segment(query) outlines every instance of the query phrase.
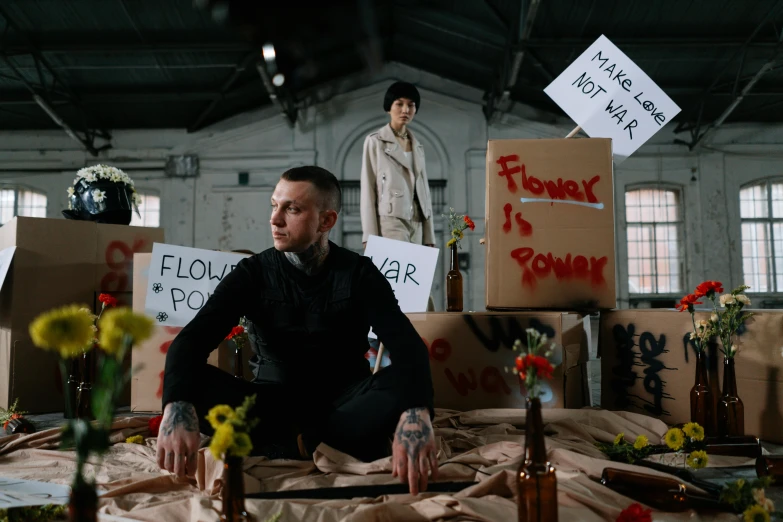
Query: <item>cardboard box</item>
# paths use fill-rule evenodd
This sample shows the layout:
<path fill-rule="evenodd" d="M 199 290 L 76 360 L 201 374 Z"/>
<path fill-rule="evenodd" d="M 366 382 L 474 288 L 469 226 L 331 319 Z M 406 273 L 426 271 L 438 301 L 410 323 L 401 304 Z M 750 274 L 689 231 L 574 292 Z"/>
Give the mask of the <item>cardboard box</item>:
<path fill-rule="evenodd" d="M 29 337 L 28 325 L 37 315 L 55 307 L 76 303 L 84 304 L 97 310 L 97 295 L 102 292 L 114 294 L 121 304 L 130 304 L 133 279 L 132 261 L 134 252 L 151 252 L 153 242 L 164 241 L 164 229 L 100 224 L 75 220 L 17 217 L 0 227 L 0 249 L 18 246 L 0 296 L 0 407 L 6 408 L 18 397 L 20 408 L 35 413 L 63 411 L 62 381 L 56 356 L 35 347 Z M 122 404 L 128 405 L 129 392 Z"/>
<path fill-rule="evenodd" d="M 601 314 L 600 347 L 602 382 L 601 402 L 604 408 L 642 413 L 659 418 L 669 425 L 690 422 L 689 394 L 695 380 L 695 351 L 689 340 L 692 324 L 690 314 L 671 310 L 615 310 Z M 781 335 L 783 331 L 783 311 L 764 310 L 748 320 L 737 344 L 740 350 L 734 362 L 739 396 L 744 404 L 746 434 L 758 436 L 768 442 L 783 443 L 783 362 Z M 714 396 L 718 397 L 722 388 L 723 358 L 716 345 L 707 351 L 710 385 Z M 707 319 L 709 314 L 700 312 L 696 319 Z"/>
<path fill-rule="evenodd" d="M 489 140 L 486 161 L 486 257 L 485 272 L 487 309 L 543 308 L 567 310 L 597 308 L 608 309 L 616 307 L 612 152 L 610 139 L 539 139 L 535 140 Z"/>
<path fill-rule="evenodd" d="M 562 362 L 556 368 L 551 381 L 545 381 L 542 405 L 548 408 L 580 408 L 589 405 L 585 364 L 588 356 L 587 340 L 582 317 L 574 313 L 562 312 L 527 312 L 523 313 L 411 313 L 407 315 L 429 349 L 434 391 L 434 407 L 465 411 L 486 408 L 526 408 L 525 400 L 520 390 L 518 376 L 504 370 L 514 368 L 517 353 L 511 349 L 517 338 L 526 341 L 525 328 L 533 327 L 549 336 L 557 345 L 554 356 Z"/>
<path fill-rule="evenodd" d="M 156 325 L 151 338 L 135 347 L 132 353 L 132 366 L 137 369 L 132 376 L 130 398 L 131 412 L 160 412 L 162 404 L 163 380 L 166 354 L 171 344 L 182 328 Z M 133 310 L 138 313 L 144 313 L 152 253 L 134 255 Z M 227 342 L 223 342 L 208 358 L 208 363 L 219 367 L 233 375 L 234 355 Z M 253 379 L 248 362 L 252 352 L 249 347 L 243 351 L 244 375 L 247 380 Z"/>

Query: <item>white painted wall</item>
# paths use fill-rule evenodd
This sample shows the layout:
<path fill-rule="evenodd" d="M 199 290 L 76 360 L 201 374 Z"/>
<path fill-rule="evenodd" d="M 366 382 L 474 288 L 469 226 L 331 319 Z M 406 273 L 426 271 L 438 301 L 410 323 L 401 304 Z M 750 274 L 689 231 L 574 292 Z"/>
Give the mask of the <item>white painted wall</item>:
<path fill-rule="evenodd" d="M 429 178 L 448 180 L 448 204 L 459 211 L 466 211 L 478 225 L 475 232 L 468 235 L 464 250 L 471 255 L 471 269 L 464 273 L 466 310 L 484 310 L 483 247 L 478 243 L 484 229 L 484 155 L 488 139 L 563 137 L 574 125 L 566 119 L 557 119 L 521 105 L 488 127 L 481 110 L 481 92 L 398 64 L 390 64 L 374 78 L 342 80 L 358 88 L 303 111 L 294 129 L 272 107 L 246 113 L 191 135 L 179 130 L 115 131 L 111 148 L 94 159 L 61 131 L 0 133 L 0 182 L 18 183 L 45 192 L 49 199 L 48 217 L 57 218 L 66 204 L 66 189 L 78 168 L 103 161 L 128 171 L 140 190 L 152 190 L 161 195 L 161 221 L 169 243 L 206 248 L 263 250 L 271 245 L 268 225 L 269 195 L 281 172 L 295 165 L 318 164 L 345 180 L 358 180 L 363 137 L 388 121 L 382 109 L 383 92 L 395 78 L 417 83 L 422 95 L 421 110 L 411 127 L 425 146 Z M 685 147 L 671 144 L 673 137 L 667 128 L 615 170 L 615 184 L 619 306 L 628 306 L 627 268 L 624 223 L 624 192 L 627 186 L 662 182 L 682 188 L 686 236 L 687 288 L 706 278 L 717 279 L 732 287 L 742 283 L 738 194 L 741 186 L 752 181 L 783 174 L 779 159 L 783 153 L 783 126 L 729 126 L 717 132 L 706 147 L 692 153 Z M 200 176 L 195 179 L 166 179 L 162 169 L 168 155 L 193 153 L 200 157 Z M 359 246 L 361 229 L 357 215 L 342 217 L 332 240 L 350 247 Z M 434 293 L 437 309 L 444 309 L 443 280 L 448 259 L 443 249 Z M 250 173 L 250 186 L 237 185 L 238 172 Z M 443 225 L 439 222 L 437 232 L 443 234 Z"/>

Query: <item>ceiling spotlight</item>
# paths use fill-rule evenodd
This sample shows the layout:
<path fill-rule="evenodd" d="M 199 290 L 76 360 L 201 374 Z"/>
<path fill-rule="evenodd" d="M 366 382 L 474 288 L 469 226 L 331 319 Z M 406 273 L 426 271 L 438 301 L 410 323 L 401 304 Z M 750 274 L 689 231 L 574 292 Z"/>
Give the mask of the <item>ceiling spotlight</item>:
<path fill-rule="evenodd" d="M 274 46 L 270 43 L 266 43 L 262 48 L 262 52 L 265 62 L 273 62 L 276 57 Z"/>
<path fill-rule="evenodd" d="M 285 80 L 284 75 L 281 73 L 276 73 L 272 79 L 272 83 L 277 87 L 281 87 L 284 84 Z"/>

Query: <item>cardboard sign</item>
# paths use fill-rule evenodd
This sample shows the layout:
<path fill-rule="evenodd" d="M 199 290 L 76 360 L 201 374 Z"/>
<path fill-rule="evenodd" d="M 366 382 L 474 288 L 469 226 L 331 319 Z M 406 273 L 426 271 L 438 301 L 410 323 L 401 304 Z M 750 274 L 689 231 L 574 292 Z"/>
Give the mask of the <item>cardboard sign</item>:
<path fill-rule="evenodd" d="M 544 90 L 589 136 L 612 138 L 615 161 L 619 163 L 629 156 L 680 112 L 680 108 L 635 64 L 610 41 L 602 35 L 578 58 Z"/>
<path fill-rule="evenodd" d="M 14 253 L 16 249 L 16 246 L 13 246 L 0 250 L 0 290 L 2 289 L 3 283 L 10 267 L 12 262 Z"/>
<path fill-rule="evenodd" d="M 151 337 L 133 348 L 131 355 L 134 371 L 132 375 L 130 399 L 131 411 L 138 412 L 160 412 L 162 404 L 164 369 L 167 352 L 182 327 L 158 325 L 154 327 Z M 144 313 L 151 265 L 152 254 L 135 254 L 133 268 L 134 273 L 133 302 L 133 311 L 139 313 Z M 224 341 L 208 358 L 207 363 L 219 367 L 225 371 L 231 371 L 226 364 L 220 365 L 221 356 L 225 356 L 228 347 Z M 246 358 L 252 350 L 244 350 Z M 246 360 L 244 368 L 248 368 Z"/>
<path fill-rule="evenodd" d="M 184 327 L 193 318 L 206 302 L 223 277 L 236 267 L 237 263 L 249 255 L 236 253 L 230 253 L 155 243 L 152 250 L 152 258 L 150 267 L 145 308 L 145 312 L 163 325 L 173 327 Z"/>
<path fill-rule="evenodd" d="M 600 350 L 602 383 L 601 402 L 605 409 L 632 411 L 658 417 L 669 425 L 690 422 L 690 392 L 695 380 L 695 349 L 688 337 L 693 329 L 690 314 L 667 310 L 616 310 L 601 314 Z M 783 331 L 783 311 L 764 310 L 747 320 L 738 339 L 739 352 L 735 360 L 738 394 L 744 405 L 745 417 L 745 433 L 770 442 L 783 443 L 783 362 L 781 335 Z M 709 385 L 715 402 L 720 397 L 722 388 L 723 358 L 716 344 L 707 348 Z M 697 319 L 708 319 L 710 313 L 698 312 Z"/>
<path fill-rule="evenodd" d="M 520 389 L 518 376 L 505 370 L 513 368 L 517 354 L 512 348 L 517 338 L 526 343 L 525 328 L 534 328 L 541 333 L 545 333 L 555 343 L 552 361 L 557 364 L 551 380 L 542 381 L 542 406 L 549 408 L 559 407 L 578 408 L 589 405 L 586 381 L 587 340 L 581 317 L 574 313 L 546 312 L 504 313 L 429 313 L 406 314 L 428 348 L 433 382 L 435 407 L 464 411 L 487 408 L 525 408 L 526 400 Z"/>
<path fill-rule="evenodd" d="M 437 264 L 439 249 L 376 236 L 369 236 L 364 255 L 371 258 L 373 262 L 390 283 L 397 299 L 402 312 L 423 312 L 427 310 L 427 305 Z"/>
<path fill-rule="evenodd" d="M 486 309 L 541 308 L 571 309 L 615 307 L 615 270 L 613 176 L 610 139 L 493 140 L 488 143 L 486 189 Z"/>

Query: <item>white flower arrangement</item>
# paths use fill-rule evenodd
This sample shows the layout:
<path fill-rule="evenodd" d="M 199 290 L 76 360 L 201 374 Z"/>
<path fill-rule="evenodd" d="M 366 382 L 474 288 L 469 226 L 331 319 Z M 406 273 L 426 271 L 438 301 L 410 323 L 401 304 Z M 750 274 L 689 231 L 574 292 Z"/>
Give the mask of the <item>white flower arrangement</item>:
<path fill-rule="evenodd" d="M 117 183 L 123 183 L 129 186 L 132 191 L 132 203 L 137 207 L 141 205 L 141 198 L 136 192 L 133 180 L 124 172 L 118 168 L 101 164 L 80 169 L 77 173 L 72 185 L 66 189 L 69 197 L 75 196 L 75 191 L 74 187 L 82 180 L 92 183 L 100 179 L 107 180 Z M 105 192 L 95 189 L 92 193 L 95 201 L 100 202 L 105 199 Z"/>

